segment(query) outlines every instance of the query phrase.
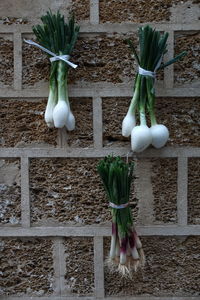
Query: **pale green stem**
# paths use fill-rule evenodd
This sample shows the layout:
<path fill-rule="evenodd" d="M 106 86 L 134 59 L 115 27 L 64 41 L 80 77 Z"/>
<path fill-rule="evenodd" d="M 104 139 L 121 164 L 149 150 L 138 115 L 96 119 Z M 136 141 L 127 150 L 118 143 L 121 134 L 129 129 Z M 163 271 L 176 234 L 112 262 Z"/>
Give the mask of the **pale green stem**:
<path fill-rule="evenodd" d="M 57 86 L 56 79 L 57 78 L 53 77 L 50 79 L 49 90 L 49 94 L 48 101 L 50 101 L 50 103 L 55 104 L 57 103 Z"/>
<path fill-rule="evenodd" d="M 128 113 L 130 113 L 134 114 L 137 106 L 137 102 L 139 97 L 140 81 L 140 77 L 138 77 L 137 80 L 133 96 L 128 110 Z"/>
<path fill-rule="evenodd" d="M 60 100 L 64 100 L 64 101 L 68 102 L 67 81 L 66 83 L 67 74 L 66 63 L 63 61 L 59 60 L 58 65 L 57 75 L 58 91 L 58 101 Z"/>
<path fill-rule="evenodd" d="M 150 112 L 151 125 L 156 125 L 157 123 L 155 114 L 153 110 Z"/>
<path fill-rule="evenodd" d="M 146 125 L 146 117 L 144 109 L 143 111 L 140 111 L 140 125 Z"/>

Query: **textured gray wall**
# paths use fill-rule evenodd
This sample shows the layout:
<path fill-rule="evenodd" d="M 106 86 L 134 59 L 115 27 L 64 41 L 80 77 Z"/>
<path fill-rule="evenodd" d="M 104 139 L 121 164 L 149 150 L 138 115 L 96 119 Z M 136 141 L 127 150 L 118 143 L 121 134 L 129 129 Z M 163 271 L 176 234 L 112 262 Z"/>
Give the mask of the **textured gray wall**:
<path fill-rule="evenodd" d="M 75 299 L 81 295 L 83 299 L 115 299 L 119 296 L 123 299 L 178 299 L 200 299 L 200 254 L 200 178 L 200 142 L 199 127 L 200 121 L 199 76 L 200 64 L 199 59 L 200 9 L 198 0 L 191 1 L 163 0 L 156 1 L 132 0 L 71 0 L 16 1 L 8 0 L 0 2 L 0 101 L 1 105 L 0 174 L 0 299 L 14 300 L 23 295 L 23 299 L 55 299 Z M 182 50 L 187 50 L 188 54 L 184 61 L 168 68 L 158 76 L 157 87 L 159 121 L 164 123 L 170 128 L 170 138 L 166 147 L 160 150 L 150 149 L 139 155 L 133 155 L 130 151 L 130 141 L 121 136 L 121 123 L 129 104 L 132 93 L 133 80 L 137 67 L 124 40 L 128 37 L 135 39 L 138 26 L 147 22 L 161 31 L 165 30 L 169 32 L 168 52 L 166 56 L 166 60 Z M 51 130 L 46 127 L 43 117 L 48 91 L 48 73 L 49 63 L 43 54 L 38 50 L 25 44 L 22 38 L 32 38 L 32 25 L 37 23 L 40 17 L 48 8 L 59 9 L 67 16 L 70 10 L 74 11 L 77 19 L 81 25 L 81 33 L 72 58 L 80 67 L 76 70 L 70 70 L 69 79 L 69 95 L 78 126 L 74 132 L 68 133 L 64 130 Z M 112 152 L 135 160 L 135 179 L 131 197 L 132 213 L 143 243 L 147 259 L 146 268 L 134 275 L 133 280 L 125 280 L 109 272 L 103 262 L 108 252 L 110 231 L 110 218 L 107 202 L 96 169 L 97 160 Z"/>

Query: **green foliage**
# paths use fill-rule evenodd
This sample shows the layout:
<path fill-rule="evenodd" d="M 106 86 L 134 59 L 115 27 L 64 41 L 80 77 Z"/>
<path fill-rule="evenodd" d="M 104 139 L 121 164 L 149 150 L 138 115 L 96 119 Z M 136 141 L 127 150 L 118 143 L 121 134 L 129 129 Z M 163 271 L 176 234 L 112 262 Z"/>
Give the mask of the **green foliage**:
<path fill-rule="evenodd" d="M 133 180 L 133 175 L 134 163 L 132 162 L 129 164 L 125 163 L 120 157 L 114 157 L 109 155 L 102 160 L 98 163 L 97 168 L 99 174 L 101 178 L 108 198 L 110 202 L 114 203 L 116 205 L 120 205 L 129 202 L 130 193 L 132 178 Z M 131 214 L 130 207 L 126 207 L 122 209 L 111 208 L 112 212 L 113 222 L 118 224 L 121 236 L 124 236 L 128 231 L 133 223 Z"/>
<path fill-rule="evenodd" d="M 154 29 L 153 29 L 148 25 L 139 28 L 138 32 L 139 40 L 139 46 L 140 50 L 138 55 L 136 48 L 131 40 L 126 40 L 139 66 L 146 70 L 153 72 L 166 67 L 176 62 L 184 57 L 187 53 L 184 51 L 178 55 L 174 58 L 165 63 L 162 63 L 163 56 L 167 51 L 167 41 L 169 34 L 166 32 L 162 34 Z M 154 114 L 155 97 L 154 84 L 154 79 L 153 77 L 137 74 L 134 89 L 139 85 L 139 90 L 140 96 L 137 101 L 136 107 L 137 107 L 139 112 L 144 112 L 146 107 L 150 114 Z"/>
<path fill-rule="evenodd" d="M 39 44 L 58 55 L 61 54 L 71 54 L 75 45 L 79 31 L 79 26 L 76 26 L 74 16 L 71 16 L 68 23 L 65 22 L 64 18 L 59 11 L 53 15 L 50 9 L 45 15 L 41 17 L 42 25 L 33 26 L 33 31 L 36 36 L 37 40 Z"/>

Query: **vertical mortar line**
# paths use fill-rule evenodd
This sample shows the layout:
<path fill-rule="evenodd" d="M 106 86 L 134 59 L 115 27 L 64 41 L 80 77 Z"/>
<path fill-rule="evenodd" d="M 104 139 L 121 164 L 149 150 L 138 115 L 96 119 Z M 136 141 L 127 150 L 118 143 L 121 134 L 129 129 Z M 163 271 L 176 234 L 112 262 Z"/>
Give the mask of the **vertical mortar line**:
<path fill-rule="evenodd" d="M 101 149 L 103 146 L 103 140 L 102 142 L 103 137 L 102 112 L 102 99 L 99 97 L 95 97 L 97 98 L 93 98 L 93 132 L 94 148 L 97 149 Z"/>
<path fill-rule="evenodd" d="M 68 137 L 68 136 L 65 126 L 64 128 L 58 129 L 57 132 L 57 147 L 60 148 L 67 148 L 68 146 L 68 141 L 67 143 Z"/>
<path fill-rule="evenodd" d="M 138 198 L 139 199 L 138 204 L 138 214 L 137 223 L 141 225 L 150 225 L 154 223 L 154 199 L 152 183 L 151 177 L 152 173 L 152 163 L 146 159 L 140 159 L 136 165 L 135 170 L 135 174 L 136 178 L 134 183 L 134 187 L 136 198 Z"/>
<path fill-rule="evenodd" d="M 174 64 L 171 64 L 171 65 L 165 68 L 164 71 L 164 82 L 165 88 L 170 89 L 172 89 L 174 85 Z M 174 57 L 174 31 L 169 31 L 168 44 L 167 48 L 168 50 L 164 57 L 164 62 L 166 62 Z"/>
<path fill-rule="evenodd" d="M 54 238 L 53 257 L 54 277 L 54 295 L 57 296 L 62 296 L 64 288 L 64 284 L 65 266 L 65 251 L 64 249 L 63 238 Z"/>
<path fill-rule="evenodd" d="M 99 0 L 90 0 L 90 23 L 93 24 L 99 24 Z"/>
<path fill-rule="evenodd" d="M 181 225 L 187 225 L 187 221 L 188 213 L 187 214 L 188 206 L 187 202 L 188 186 L 188 158 L 186 157 L 179 157 L 178 160 L 178 180 L 177 185 L 178 183 L 177 202 L 177 210 L 178 224 Z"/>
<path fill-rule="evenodd" d="M 21 159 L 21 219 L 22 227 L 30 227 L 31 222 L 30 219 L 30 202 L 29 183 L 29 158 L 26 156 L 22 156 Z"/>
<path fill-rule="evenodd" d="M 22 41 L 21 32 L 16 32 L 14 33 L 13 34 L 14 54 L 14 89 L 17 90 L 21 90 L 22 88 Z"/>
<path fill-rule="evenodd" d="M 94 237 L 94 273 L 95 291 L 95 297 L 98 298 L 104 298 L 105 293 L 104 288 L 104 259 L 103 255 L 104 251 L 103 242 L 103 237 Z"/>

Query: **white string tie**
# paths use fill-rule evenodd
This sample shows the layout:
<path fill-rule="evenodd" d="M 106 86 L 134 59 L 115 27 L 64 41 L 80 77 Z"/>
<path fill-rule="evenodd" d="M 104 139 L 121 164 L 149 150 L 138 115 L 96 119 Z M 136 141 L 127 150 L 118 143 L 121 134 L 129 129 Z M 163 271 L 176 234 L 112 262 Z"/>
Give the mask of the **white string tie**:
<path fill-rule="evenodd" d="M 162 60 L 163 56 L 161 56 L 154 70 L 155 71 L 152 71 L 146 70 L 139 66 L 139 68 L 138 72 L 140 75 L 153 77 L 154 79 L 156 76 L 156 72 L 159 67 L 160 67 Z"/>
<path fill-rule="evenodd" d="M 31 45 L 33 45 L 37 47 L 43 51 L 47 53 L 53 57 L 50 58 L 50 62 L 53 62 L 59 60 L 63 61 L 73 68 L 77 68 L 78 65 L 75 64 L 69 61 L 70 57 L 69 55 L 57 55 L 44 47 L 31 40 L 28 40 L 24 39 L 25 42 Z"/>
<path fill-rule="evenodd" d="M 129 202 L 125 203 L 126 204 L 117 205 L 111 202 L 109 202 L 109 206 L 112 208 L 118 209 L 122 209 L 128 206 L 129 204 Z"/>

